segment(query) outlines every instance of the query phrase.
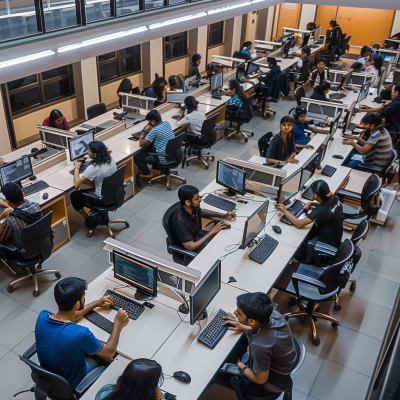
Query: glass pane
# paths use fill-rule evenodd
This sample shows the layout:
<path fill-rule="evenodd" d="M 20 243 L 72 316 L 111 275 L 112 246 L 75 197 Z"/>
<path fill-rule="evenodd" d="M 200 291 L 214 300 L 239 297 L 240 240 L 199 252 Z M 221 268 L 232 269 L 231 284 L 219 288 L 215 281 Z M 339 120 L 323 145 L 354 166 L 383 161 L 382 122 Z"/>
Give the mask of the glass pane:
<path fill-rule="evenodd" d="M 140 45 L 135 45 L 137 46 L 133 46 L 120 50 L 119 51 L 119 55 L 122 56 L 130 54 L 137 52 L 140 52 Z"/>
<path fill-rule="evenodd" d="M 163 7 L 164 5 L 164 0 L 145 0 L 145 9 L 148 10 L 155 8 Z"/>
<path fill-rule="evenodd" d="M 59 81 L 44 85 L 44 91 L 45 101 L 46 103 L 50 101 L 55 98 L 63 96 L 67 96 L 72 93 L 70 86 L 70 80 L 71 79 L 67 78 Z"/>
<path fill-rule="evenodd" d="M 88 23 L 91 22 L 108 18 L 110 18 L 111 15 L 110 10 L 110 0 L 102 1 L 104 0 L 86 0 L 86 18 Z"/>
<path fill-rule="evenodd" d="M 103 61 L 109 60 L 115 58 L 116 58 L 116 52 L 109 52 L 111 53 L 107 53 L 99 56 L 99 60 L 100 62 Z"/>
<path fill-rule="evenodd" d="M 171 5 L 179 3 L 185 3 L 189 1 L 187 0 L 169 0 L 169 5 Z"/>
<path fill-rule="evenodd" d="M 172 52 L 171 56 L 172 58 L 181 56 L 182 55 L 186 54 L 186 44 L 184 40 L 181 41 L 177 42 L 175 42 L 172 46 Z"/>
<path fill-rule="evenodd" d="M 42 79 L 45 80 L 59 76 L 64 75 L 69 73 L 68 66 L 64 66 L 60 67 L 46 71 L 42 73 Z"/>
<path fill-rule="evenodd" d="M 140 57 L 138 56 L 131 56 L 133 57 L 129 57 L 122 60 L 120 60 L 120 64 L 121 74 L 124 74 L 128 72 L 141 70 L 140 69 Z"/>
<path fill-rule="evenodd" d="M 120 16 L 130 14 L 139 11 L 139 0 L 117 0 L 116 2 L 117 12 L 117 16 Z"/>
<path fill-rule="evenodd" d="M 101 81 L 106 80 L 110 78 L 114 77 L 118 75 L 117 62 L 114 62 L 103 65 L 100 65 L 99 67 L 100 79 Z"/>
<path fill-rule="evenodd" d="M 57 30 L 58 29 L 73 26 L 77 24 L 76 13 L 75 0 L 44 0 L 43 4 L 44 10 L 45 22 L 47 31 Z"/>
<path fill-rule="evenodd" d="M 34 105 L 39 105 L 40 101 L 39 88 L 33 88 L 35 89 L 30 89 L 19 93 L 14 95 L 10 95 L 10 100 L 11 108 L 13 113 L 20 110 L 27 108 Z"/>
<path fill-rule="evenodd" d="M 2 41 L 10 39 L 34 34 L 38 33 L 35 13 L 34 0 L 6 0 L 4 1 L 0 1 L 0 41 Z"/>
<path fill-rule="evenodd" d="M 21 78 L 7 83 L 8 87 L 8 90 L 11 91 L 30 84 L 38 82 L 37 81 L 37 75 L 35 74 L 36 75 L 31 75 L 27 77 Z"/>

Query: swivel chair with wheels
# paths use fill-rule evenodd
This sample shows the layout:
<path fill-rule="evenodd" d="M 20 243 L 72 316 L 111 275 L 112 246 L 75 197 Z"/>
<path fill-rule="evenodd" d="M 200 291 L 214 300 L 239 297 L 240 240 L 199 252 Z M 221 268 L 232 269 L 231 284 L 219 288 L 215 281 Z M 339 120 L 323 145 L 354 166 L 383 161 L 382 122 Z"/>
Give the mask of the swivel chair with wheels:
<path fill-rule="evenodd" d="M 396 159 L 398 155 L 397 151 L 394 149 L 392 149 L 390 159 L 384 167 L 380 167 L 362 162 L 359 163 L 357 169 L 366 172 L 379 174 L 377 175 L 382 178 L 382 184 L 391 183 L 393 179 L 397 172 L 395 167 L 392 167 L 392 164 Z"/>
<path fill-rule="evenodd" d="M 128 228 L 130 224 L 126 221 L 121 219 L 109 220 L 108 212 L 115 211 L 123 205 L 124 201 L 126 183 L 124 181 L 126 167 L 126 163 L 120 167 L 111 175 L 105 178 L 102 185 L 101 198 L 94 192 L 83 192 L 86 199 L 87 207 L 91 209 L 91 214 L 96 217 L 96 221 L 93 227 L 91 225 L 86 237 L 91 237 L 94 231 L 99 225 L 103 225 L 107 226 L 111 238 L 115 237 L 109 224 L 116 223 L 123 223 Z"/>
<path fill-rule="evenodd" d="M 311 60 L 310 62 L 304 65 L 301 72 L 293 71 L 289 71 L 289 74 L 293 76 L 294 90 L 295 91 L 297 87 L 305 85 L 309 82 L 310 78 L 310 70 L 312 66 L 313 62 Z"/>
<path fill-rule="evenodd" d="M 340 246 L 332 260 L 331 264 L 325 269 L 320 268 L 309 264 L 301 263 L 293 263 L 288 266 L 284 275 L 280 277 L 274 286 L 276 289 L 281 290 L 294 296 L 291 300 L 291 306 L 298 305 L 299 311 L 285 314 L 284 316 L 287 320 L 292 317 L 307 317 L 311 328 L 313 344 L 317 346 L 321 343 L 317 335 L 315 321 L 319 318 L 330 321 L 333 327 L 337 327 L 340 323 L 336 318 L 315 311 L 316 306 L 320 303 L 328 301 L 329 302 L 335 301 L 337 296 L 343 286 L 343 281 L 348 281 L 349 272 L 342 273 L 342 269 L 354 253 L 354 244 L 347 238 Z M 303 301 L 307 302 L 306 306 Z"/>
<path fill-rule="evenodd" d="M 276 111 L 269 106 L 271 102 L 275 103 L 279 102 L 280 98 L 273 97 L 268 95 L 269 88 L 266 86 L 260 85 L 260 87 L 259 85 L 255 94 L 255 98 L 262 103 L 261 105 L 261 109 L 257 108 L 262 114 L 264 119 L 266 119 L 270 117 L 270 115 L 266 113 L 268 112 L 272 114 L 272 115 L 276 115 Z"/>
<path fill-rule="evenodd" d="M 90 119 L 96 118 L 96 117 L 101 115 L 107 112 L 107 109 L 105 104 L 103 103 L 100 103 L 96 104 L 87 108 L 86 113 L 87 111 L 87 118 Z"/>
<path fill-rule="evenodd" d="M 161 171 L 161 174 L 152 178 L 148 183 L 150 187 L 154 181 L 166 177 L 167 179 L 167 191 L 171 190 L 170 182 L 170 178 L 178 179 L 184 184 L 186 183 L 186 179 L 178 175 L 178 171 L 171 171 L 172 168 L 175 168 L 181 164 L 183 160 L 184 156 L 184 152 L 182 148 L 184 133 L 183 133 L 168 141 L 165 151 L 165 153 L 148 153 L 154 156 L 157 164 L 155 168 Z M 164 157 L 165 161 L 160 163 L 159 157 Z"/>
<path fill-rule="evenodd" d="M 197 155 L 186 159 L 186 151 L 185 154 L 185 158 L 182 163 L 182 168 L 184 168 L 184 163 L 188 166 L 190 165 L 189 161 L 196 159 L 200 160 L 205 164 L 205 169 L 209 169 L 209 164 L 205 161 L 209 159 L 214 162 L 214 156 L 209 154 L 205 155 L 202 155 L 202 149 L 208 148 L 209 150 L 216 142 L 217 138 L 216 127 L 217 119 L 219 114 L 218 113 L 203 121 L 201 132 L 201 138 L 197 135 L 191 133 L 185 132 L 186 140 L 186 148 L 191 148 L 196 151 L 197 151 Z"/>
<path fill-rule="evenodd" d="M 69 382 L 61 376 L 50 372 L 40 366 L 30 359 L 36 354 L 36 344 L 33 344 L 20 358 L 23 362 L 30 367 L 32 380 L 36 384 L 30 389 L 17 393 L 14 397 L 21 393 L 30 391 L 34 392 L 35 400 L 45 400 L 49 399 L 54 400 L 76 400 L 81 397 L 100 376 L 106 369 L 105 367 L 98 367 L 88 373 L 73 391 Z"/>
<path fill-rule="evenodd" d="M 162 220 L 162 224 L 166 232 L 167 236 L 166 240 L 168 253 L 171 254 L 174 262 L 187 266 L 197 255 L 197 253 L 190 251 L 186 249 L 182 246 L 177 244 L 179 242 L 175 237 L 173 229 L 173 219 L 176 212 L 179 212 L 180 208 L 180 202 L 177 202 L 168 208 L 164 214 Z"/>
<path fill-rule="evenodd" d="M 11 244 L 5 243 L 0 243 L 0 253 L 3 261 L 15 275 L 21 270 L 25 269 L 28 273 L 10 282 L 7 288 L 8 293 L 13 293 L 15 285 L 27 279 L 32 279 L 34 287 L 33 295 L 36 297 L 40 294 L 37 277 L 46 274 L 55 274 L 56 279 L 60 279 L 61 275 L 57 270 L 41 270 L 42 263 L 48 259 L 52 252 L 54 245 L 53 241 L 54 237 L 51 227 L 52 219 L 52 211 L 33 224 L 23 228 L 21 232 L 20 247 L 18 248 Z"/>
<path fill-rule="evenodd" d="M 226 131 L 232 132 L 228 134 L 228 139 L 235 134 L 239 134 L 244 136 L 246 143 L 248 140 L 248 136 L 254 136 L 254 133 L 250 130 L 240 128 L 244 124 L 248 123 L 252 120 L 253 116 L 253 109 L 254 93 L 244 101 L 241 109 L 237 109 L 237 107 L 231 106 L 231 110 L 229 104 L 226 111 L 227 111 L 230 124 Z M 235 128 L 233 125 L 233 122 L 237 124 Z"/>
<path fill-rule="evenodd" d="M 295 91 L 294 93 L 294 97 L 298 106 L 301 106 L 301 98 L 307 97 L 304 89 L 302 86 L 299 86 Z"/>
<path fill-rule="evenodd" d="M 258 141 L 258 146 L 260 154 L 260 157 L 266 157 L 266 156 L 270 143 L 271 138 L 272 140 L 273 134 L 272 132 L 268 132 L 262 136 Z"/>

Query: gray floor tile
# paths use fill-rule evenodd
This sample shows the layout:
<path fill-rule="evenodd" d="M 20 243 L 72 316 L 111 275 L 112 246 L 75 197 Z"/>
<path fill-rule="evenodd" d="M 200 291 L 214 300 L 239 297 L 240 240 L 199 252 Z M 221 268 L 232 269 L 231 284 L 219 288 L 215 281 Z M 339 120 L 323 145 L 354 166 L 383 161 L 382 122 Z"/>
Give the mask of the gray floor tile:
<path fill-rule="evenodd" d="M 109 218 L 110 220 L 117 219 L 121 219 L 126 220 L 131 217 L 134 213 L 134 211 L 128 210 L 121 207 L 122 208 L 120 208 L 114 212 L 110 212 L 109 214 Z M 111 228 L 114 229 L 115 226 L 117 226 L 116 224 L 112 224 Z"/>
<path fill-rule="evenodd" d="M 166 244 L 161 250 L 157 251 L 156 255 L 163 258 L 168 260 L 172 260 L 172 255 L 168 253 Z"/>
<path fill-rule="evenodd" d="M 138 237 L 136 241 L 149 246 L 158 250 L 160 250 L 164 247 L 166 243 L 166 239 L 167 235 L 161 223 L 157 222 L 139 237 Z"/>
<path fill-rule="evenodd" d="M 372 250 L 373 249 L 379 250 L 379 248 L 375 248 L 374 246 L 376 239 L 380 232 L 375 224 L 370 224 L 370 227 L 366 238 L 361 242 L 360 247 Z"/>
<path fill-rule="evenodd" d="M 366 376 L 328 360 L 324 360 L 322 366 L 311 391 L 310 396 L 320 400 L 364 400 L 369 383 L 369 378 Z"/>
<path fill-rule="evenodd" d="M 104 246 L 104 240 L 109 237 L 109 233 L 107 227 L 98 227 L 93 233 L 92 237 L 88 238 L 87 236 L 82 237 L 82 238 L 71 246 L 71 249 L 75 249 L 80 251 L 90 256 L 93 256 L 102 251 Z M 130 228 L 127 228 L 123 231 L 126 232 L 130 230 Z M 134 215 L 131 217 L 133 218 L 136 216 Z M 123 225 L 124 229 L 126 227 Z"/>
<path fill-rule="evenodd" d="M 147 195 L 142 192 L 138 192 L 135 196 L 131 198 L 120 207 L 131 212 L 135 213 L 142 209 L 144 207 L 151 201 L 153 200 L 153 197 Z"/>
<path fill-rule="evenodd" d="M 400 241 L 400 235 L 395 234 L 386 232 L 378 229 L 377 233 L 376 240 L 372 248 L 374 250 L 376 250 L 384 254 L 395 257 L 400 258 L 400 247 L 398 244 Z"/>
<path fill-rule="evenodd" d="M 149 244 L 145 244 L 138 241 L 135 241 L 131 244 L 132 246 L 145 251 L 151 254 L 156 254 L 157 251 L 158 250 L 153 247 L 152 248 Z"/>
<path fill-rule="evenodd" d="M 306 395 L 307 396 L 310 392 L 324 359 L 310 352 L 306 352 L 305 360 L 301 366 L 292 376 L 294 387 L 296 390 Z"/>
<path fill-rule="evenodd" d="M 0 312 L 0 321 L 3 319 L 17 308 L 18 308 L 20 304 L 19 302 L 4 294 L 0 292 L 0 305 L 1 303 Z"/>
<path fill-rule="evenodd" d="M 221 150 L 220 148 L 221 151 L 233 154 L 239 155 L 239 156 L 243 154 L 252 148 L 252 147 L 257 146 L 257 141 L 253 139 L 250 136 L 248 142 L 244 142 L 244 137 L 242 136 L 237 136 L 237 138 L 233 138 L 233 137 L 226 142 L 228 142 Z M 244 127 L 243 125 L 244 129 L 247 129 Z"/>
<path fill-rule="evenodd" d="M 93 257 L 92 257 L 82 266 L 74 272 L 74 276 L 84 279 L 89 283 L 91 282 L 108 269 L 110 266 L 109 264 L 101 261 Z"/>
<path fill-rule="evenodd" d="M 400 211 L 397 211 L 398 207 L 394 208 L 395 207 L 392 207 L 391 212 L 388 216 L 384 226 L 380 226 L 378 230 L 383 230 L 386 232 L 392 233 L 400 235 L 400 219 L 399 214 L 400 216 Z M 394 214 L 395 210 L 396 208 L 396 214 Z"/>
<path fill-rule="evenodd" d="M 39 287 L 40 295 L 37 297 L 32 296 L 22 303 L 26 306 L 26 307 L 35 312 L 39 314 L 43 310 L 47 310 L 53 312 L 57 312 L 57 307 L 56 303 L 54 299 L 54 288 L 59 281 L 59 280 L 54 279 L 45 283 L 45 284 L 39 280 Z M 75 271 L 73 274 L 77 273 Z"/>
<path fill-rule="evenodd" d="M 147 185 L 147 181 L 141 180 L 142 187 L 140 191 L 140 193 L 141 193 L 154 198 L 158 197 L 161 193 L 167 190 L 165 185 L 161 182 L 156 182 L 152 184 L 152 186 Z"/>
<path fill-rule="evenodd" d="M 124 236 L 132 238 L 132 240 L 135 240 L 143 234 L 147 230 L 152 226 L 156 223 L 155 222 L 147 218 L 142 217 L 141 215 L 135 214 L 128 220 L 130 227 L 129 229 L 125 230 L 123 234 Z"/>
<path fill-rule="evenodd" d="M 364 269 L 364 271 L 377 276 L 397 282 L 400 282 L 400 278 L 399 269 L 400 261 L 399 259 L 377 251 L 372 251 L 367 260 Z"/>
<path fill-rule="evenodd" d="M 175 190 L 167 191 L 163 193 L 158 197 L 156 198 L 159 200 L 169 204 L 169 206 L 170 206 L 178 201 L 179 201 L 178 196 L 178 191 L 179 187 Z M 192 186 L 192 178 L 190 178 L 190 183 Z"/>
<path fill-rule="evenodd" d="M 0 359 L 4 356 L 9 352 L 9 349 L 4 346 L 0 344 Z"/>
<path fill-rule="evenodd" d="M 157 222 L 161 221 L 163 216 L 165 212 L 170 206 L 172 204 L 159 200 L 160 199 L 155 199 L 152 201 L 140 211 L 140 216 Z"/>
<path fill-rule="evenodd" d="M 11 281 L 15 279 L 15 276 L 5 264 L 0 259 L 0 289 L 3 288 L 8 285 Z"/>
<path fill-rule="evenodd" d="M 34 329 L 34 328 L 38 314 L 29 309 L 22 305 L 21 305 L 0 322 L 0 343 L 9 349 L 11 349 L 14 347 L 30 334 Z"/>
<path fill-rule="evenodd" d="M 293 392 L 293 400 L 307 400 L 307 395 L 304 394 L 294 389 Z"/>
<path fill-rule="evenodd" d="M 12 351 L 17 355 L 23 355 L 35 342 L 35 332 L 31 332 L 31 333 L 13 348 Z"/>

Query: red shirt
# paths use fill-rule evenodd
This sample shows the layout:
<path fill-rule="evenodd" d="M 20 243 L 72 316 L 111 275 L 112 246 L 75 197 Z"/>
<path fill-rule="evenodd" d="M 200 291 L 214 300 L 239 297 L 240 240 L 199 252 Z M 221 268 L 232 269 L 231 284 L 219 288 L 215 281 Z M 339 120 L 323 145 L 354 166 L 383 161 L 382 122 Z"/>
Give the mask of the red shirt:
<path fill-rule="evenodd" d="M 68 125 L 67 121 L 65 117 L 62 117 L 63 123 L 63 130 L 65 130 L 69 131 L 70 129 Z M 51 126 L 50 119 L 50 117 L 47 117 L 43 122 L 43 124 L 41 125 L 47 126 Z"/>

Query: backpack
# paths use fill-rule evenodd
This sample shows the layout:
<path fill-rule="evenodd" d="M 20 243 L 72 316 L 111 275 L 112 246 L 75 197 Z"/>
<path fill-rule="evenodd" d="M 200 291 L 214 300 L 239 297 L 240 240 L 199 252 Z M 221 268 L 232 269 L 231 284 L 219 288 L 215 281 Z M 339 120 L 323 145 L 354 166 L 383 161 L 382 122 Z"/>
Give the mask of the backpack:
<path fill-rule="evenodd" d="M 258 146 L 261 158 L 262 157 L 266 157 L 266 156 L 270 141 L 273 136 L 272 132 L 268 132 L 262 136 L 258 141 Z"/>

